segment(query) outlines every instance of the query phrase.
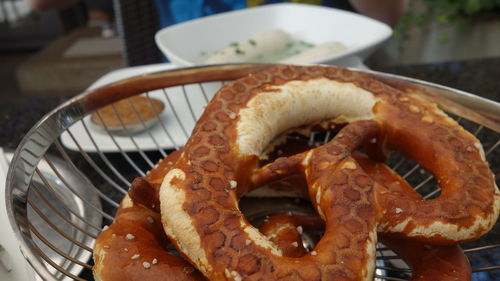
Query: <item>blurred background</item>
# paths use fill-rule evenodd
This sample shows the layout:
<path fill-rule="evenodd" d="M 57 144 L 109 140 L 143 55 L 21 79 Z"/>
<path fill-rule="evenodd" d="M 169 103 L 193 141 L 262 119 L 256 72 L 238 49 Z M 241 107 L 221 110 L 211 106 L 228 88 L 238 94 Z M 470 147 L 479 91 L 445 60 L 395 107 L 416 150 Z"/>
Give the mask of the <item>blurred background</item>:
<path fill-rule="evenodd" d="M 0 94 L 2 99 L 34 96 L 69 97 L 79 93 L 97 79 L 109 71 L 127 66 L 155 63 L 165 61 L 152 39 L 160 25 L 154 0 L 101 0 L 69 1 L 62 7 L 46 7 L 34 0 L 0 0 L 0 81 L 2 88 Z M 460 61 L 466 61 L 500 57 L 500 2 L 493 0 L 441 0 L 437 1 L 423 0 L 414 0 L 409 2 L 408 11 L 394 28 L 394 35 L 365 62 L 370 68 L 385 70 L 393 66 L 416 65 Z"/>

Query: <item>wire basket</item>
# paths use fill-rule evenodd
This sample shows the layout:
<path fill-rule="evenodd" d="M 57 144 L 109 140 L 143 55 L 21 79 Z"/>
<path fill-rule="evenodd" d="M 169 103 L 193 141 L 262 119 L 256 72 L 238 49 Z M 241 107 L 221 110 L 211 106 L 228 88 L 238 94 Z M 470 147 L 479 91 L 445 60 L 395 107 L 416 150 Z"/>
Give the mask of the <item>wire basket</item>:
<path fill-rule="evenodd" d="M 48 114 L 29 131 L 22 141 L 12 159 L 7 180 L 7 207 L 10 219 L 20 243 L 21 250 L 28 262 L 43 280 L 92 280 L 92 246 L 103 226 L 112 223 L 117 207 L 135 177 L 142 176 L 154 166 L 156 162 L 184 144 L 193 126 L 211 97 L 225 82 L 265 68 L 270 65 L 237 64 L 177 69 L 148 74 L 127 79 L 84 93 L 66 102 Z M 478 137 L 483 144 L 487 159 L 498 181 L 500 154 L 500 104 L 464 92 L 417 80 L 369 71 L 363 71 L 395 86 L 402 82 L 431 92 L 435 101 L 464 127 Z M 166 106 L 165 110 L 170 116 L 166 119 L 157 114 L 157 124 L 153 127 L 148 126 L 141 120 L 145 130 L 141 134 L 120 136 L 112 133 L 104 125 L 104 130 L 95 130 L 88 117 L 98 109 L 125 98 L 141 94 L 147 97 L 161 97 Z M 475 241 L 462 245 L 473 266 L 473 278 L 477 280 L 500 280 L 500 223 L 497 223 L 491 233 Z M 402 176 L 427 199 L 437 197 L 440 191 L 432 175 L 413 162 L 394 153 L 387 163 Z M 408 280 L 411 276 L 411 270 L 398 256 L 383 246 L 378 247 L 375 280 Z M 301 213 L 308 211 L 301 200 L 283 198 L 266 203 L 255 209 L 251 199 L 242 199 L 241 207 L 251 221 L 257 221 L 267 215 L 277 212 L 291 211 Z M 327 133 L 313 133 L 308 140 L 309 144 L 327 142 L 333 135 Z"/>

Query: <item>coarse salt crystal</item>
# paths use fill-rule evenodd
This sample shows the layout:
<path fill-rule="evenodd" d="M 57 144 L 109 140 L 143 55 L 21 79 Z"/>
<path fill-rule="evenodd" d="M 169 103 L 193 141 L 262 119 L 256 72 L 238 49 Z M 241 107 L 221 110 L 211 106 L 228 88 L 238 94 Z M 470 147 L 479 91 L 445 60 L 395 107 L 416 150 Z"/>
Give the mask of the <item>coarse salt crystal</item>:
<path fill-rule="evenodd" d="M 148 262 L 143 262 L 143 267 L 147 269 L 149 269 L 151 266 L 152 265 Z"/>
<path fill-rule="evenodd" d="M 105 231 L 109 229 L 109 226 L 108 225 L 104 225 L 104 228 L 103 226 L 102 231 Z"/>
<path fill-rule="evenodd" d="M 158 261 L 155 257 L 152 261 L 153 266 L 154 265 L 158 263 Z"/>
<path fill-rule="evenodd" d="M 231 188 L 233 189 L 237 187 L 237 182 L 233 180 L 231 180 L 230 183 Z"/>
<path fill-rule="evenodd" d="M 236 271 L 232 271 L 231 274 L 234 278 L 235 281 L 241 281 L 242 279 L 241 275 L 237 272 Z"/>
<path fill-rule="evenodd" d="M 297 226 L 296 228 L 299 234 L 302 234 L 303 232 L 303 227 L 301 226 Z"/>
<path fill-rule="evenodd" d="M 298 242 L 295 241 L 290 244 L 294 247 L 298 247 Z"/>
<path fill-rule="evenodd" d="M 139 254 L 135 254 L 130 258 L 133 260 L 137 259 L 141 256 Z"/>
<path fill-rule="evenodd" d="M 397 214 L 399 214 L 403 212 L 404 211 L 400 208 L 395 208 L 396 215 Z"/>
<path fill-rule="evenodd" d="M 135 239 L 135 236 L 132 234 L 128 233 L 125 237 L 126 240 L 131 240 Z"/>
<path fill-rule="evenodd" d="M 414 113 L 419 113 L 420 111 L 419 107 L 414 105 L 410 105 L 409 110 Z"/>
<path fill-rule="evenodd" d="M 155 222 L 153 217 L 149 216 L 148 215 L 147 220 L 148 222 L 152 224 Z"/>
<path fill-rule="evenodd" d="M 317 254 L 317 252 L 316 251 L 312 251 L 311 254 L 311 255 L 316 256 Z"/>

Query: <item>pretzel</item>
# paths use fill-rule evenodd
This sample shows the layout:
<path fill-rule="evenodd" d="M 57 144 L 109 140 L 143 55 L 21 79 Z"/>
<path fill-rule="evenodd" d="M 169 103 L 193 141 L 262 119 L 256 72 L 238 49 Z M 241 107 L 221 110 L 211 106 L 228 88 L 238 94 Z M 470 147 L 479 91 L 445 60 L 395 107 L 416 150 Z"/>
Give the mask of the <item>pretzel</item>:
<path fill-rule="evenodd" d="M 139 204 L 134 204 L 130 197 L 126 196 L 115 216 L 115 220 L 111 226 L 105 227 L 96 240 L 94 248 L 94 262 L 93 272 L 96 280 L 104 281 L 149 280 L 164 280 L 197 281 L 206 280 L 201 273 L 185 260 L 168 252 L 166 248 L 170 243 L 163 231 L 159 214 Z"/>
<path fill-rule="evenodd" d="M 409 281 L 430 281 L 434 280 L 447 281 L 459 280 L 464 281 L 471 279 L 471 267 L 467 258 L 459 245 L 443 246 L 433 246 L 413 240 L 404 239 L 390 234 L 380 233 L 378 236 L 380 241 L 396 253 L 400 257 L 407 262 L 412 269 L 412 277 Z M 383 190 L 377 190 L 378 195 L 389 191 L 399 195 L 406 200 L 422 200 L 422 196 L 412 189 L 408 182 L 398 175 L 391 169 L 382 163 L 370 160 L 367 156 L 360 153 L 354 153 L 353 156 L 367 174 L 375 181 L 379 183 Z"/>
<path fill-rule="evenodd" d="M 185 260 L 168 252 L 166 248 L 170 243 L 163 230 L 160 220 L 160 216 L 158 208 L 158 183 L 165 175 L 178 157 L 181 151 L 175 151 L 160 161 L 144 178 L 135 178 L 128 193 L 122 201 L 111 226 L 105 227 L 96 240 L 94 248 L 94 257 L 95 265 L 93 269 L 95 280 L 111 281 L 116 280 L 122 281 L 131 280 L 182 280 L 187 281 L 206 280 L 200 272 L 194 268 Z M 286 255 L 293 257 L 303 255 L 305 250 L 302 244 L 295 246 L 294 241 L 301 241 L 300 236 L 295 227 L 297 221 L 304 225 L 311 224 L 308 218 L 299 216 L 293 218 L 288 216 L 284 219 L 279 215 L 270 218 L 260 229 L 263 234 L 270 237 Z"/>
<path fill-rule="evenodd" d="M 166 175 L 160 188 L 161 218 L 165 231 L 175 245 L 209 280 L 272 280 L 283 279 L 312 280 L 340 278 L 347 280 L 367 280 L 372 278 L 376 230 L 436 244 L 453 244 L 480 236 L 492 227 L 497 218 L 500 207 L 500 196 L 484 158 L 480 143 L 434 105 L 362 75 L 341 68 L 316 66 L 308 67 L 277 66 L 228 84 L 222 88 L 207 106 L 178 160 Z M 251 189 L 250 176 L 270 141 L 288 130 L 322 120 L 351 123 L 326 145 L 307 152 L 294 167 L 306 175 L 311 201 L 327 223 L 326 232 L 313 251 L 299 258 L 286 258 L 279 249 L 245 220 L 238 208 L 237 199 Z M 436 176 L 443 194 L 435 200 L 401 200 L 393 192 L 373 192 L 383 188 L 366 174 L 349 154 L 359 146 L 373 140 L 382 151 L 397 150 L 420 164 Z"/>
<path fill-rule="evenodd" d="M 175 150 L 157 163 L 154 168 L 147 173 L 144 178 L 135 178 L 127 194 L 131 197 L 132 201 L 145 207 L 155 212 L 160 213 L 159 193 L 160 185 L 165 175 L 171 168 L 180 155 L 183 150 Z"/>
<path fill-rule="evenodd" d="M 471 268 L 467 258 L 462 250 L 458 245 L 448 246 L 433 246 L 380 233 L 379 237 L 381 242 L 396 253 L 409 264 L 412 269 L 412 277 L 409 281 L 431 281 L 435 280 L 446 281 L 464 281 L 471 280 Z M 306 251 L 303 247 L 300 232 L 310 230 L 316 230 L 324 228 L 324 223 L 319 217 L 309 216 L 301 216 L 282 214 L 277 214 L 270 217 L 259 229 L 262 232 L 267 236 L 272 235 L 271 241 L 275 243 L 282 249 L 285 256 L 290 257 L 297 257 L 303 255 Z M 382 178 L 400 180 L 385 172 L 390 171 L 383 167 L 375 167 L 373 162 L 367 164 L 379 172 L 382 170 Z M 405 194 L 411 196 L 416 196 L 410 192 Z"/>
<path fill-rule="evenodd" d="M 93 272 L 96 280 L 108 281 L 145 280 L 167 280 L 196 281 L 206 280 L 201 273 L 185 260 L 168 252 L 166 248 L 170 243 L 163 230 L 159 213 L 158 200 L 159 183 L 179 156 L 180 151 L 174 151 L 162 160 L 143 178 L 135 178 L 128 193 L 122 201 L 116 213 L 114 222 L 110 226 L 103 229 L 96 240 L 94 248 L 94 263 Z"/>
<path fill-rule="evenodd" d="M 111 226 L 105 228 L 97 238 L 94 253 L 95 265 L 93 269 L 95 279 L 104 281 L 149 280 L 201 281 L 206 280 L 200 272 L 193 267 L 185 260 L 168 252 L 165 247 L 170 243 L 167 238 L 160 223 L 160 214 L 145 206 L 135 203 L 130 197 L 126 195 L 117 213 L 115 220 Z M 300 219 L 286 215 L 273 215 L 259 230 L 279 246 L 286 255 L 291 257 L 303 255 L 306 251 L 302 245 L 300 235 L 296 229 L 297 221 L 309 220 L 309 217 Z M 140 186 L 143 191 L 144 186 Z"/>
<path fill-rule="evenodd" d="M 158 192 L 157 183 L 167 172 L 179 156 L 180 151 L 176 151 L 158 163 L 144 178 L 136 178 L 133 182 L 128 194 L 123 201 L 117 213 L 116 220 L 110 227 L 105 229 L 96 241 L 95 256 L 96 265 L 94 269 L 96 280 L 133 280 L 147 278 L 171 280 L 205 280 L 198 272 L 183 260 L 166 253 L 157 243 L 165 245 L 167 240 L 159 223 L 159 215 L 153 206 L 158 205 L 158 196 L 153 194 Z M 470 274 L 470 267 L 465 256 L 459 247 L 432 247 L 414 242 L 389 239 L 382 237 L 384 242 L 407 260 L 414 269 L 413 280 L 469 280 Z M 259 227 L 259 231 L 266 236 L 281 249 L 285 257 L 299 257 L 306 254 L 306 249 L 302 246 L 301 231 L 306 230 L 320 231 L 324 229 L 324 223 L 319 217 L 294 215 L 290 214 L 273 214 Z M 370 177 L 392 190 L 398 191 L 404 196 L 415 197 L 419 196 L 405 181 L 384 164 L 374 162 L 362 154 L 356 153 L 352 155 L 360 164 Z M 152 233 L 155 239 L 149 240 L 145 232 Z M 148 260 L 154 256 L 151 262 L 141 263 L 142 258 Z M 295 188 L 300 189 L 305 187 L 299 183 Z M 127 240 L 129 234 L 135 237 Z M 153 265 L 154 269 L 150 270 Z"/>
<path fill-rule="evenodd" d="M 182 150 L 176 150 L 157 163 L 155 167 L 146 174 L 144 178 L 135 178 L 128 193 L 122 201 L 115 217 L 115 221 L 109 227 L 105 227 L 96 240 L 94 248 L 94 257 L 95 265 L 93 269 L 95 279 L 104 281 L 147 280 L 174 280 L 185 281 L 206 280 L 200 272 L 194 268 L 185 260 L 168 252 L 166 248 L 170 243 L 164 232 L 160 221 L 158 191 L 159 193 L 159 184 L 178 158 Z M 300 239 L 292 229 L 285 230 L 283 220 L 270 219 L 261 230 L 265 235 L 273 237 L 273 241 L 280 243 L 284 252 L 291 256 L 303 254 L 305 250 L 302 246 L 294 247 L 288 243 L 279 241 L 296 241 Z M 286 226 L 291 227 L 291 223 Z"/>

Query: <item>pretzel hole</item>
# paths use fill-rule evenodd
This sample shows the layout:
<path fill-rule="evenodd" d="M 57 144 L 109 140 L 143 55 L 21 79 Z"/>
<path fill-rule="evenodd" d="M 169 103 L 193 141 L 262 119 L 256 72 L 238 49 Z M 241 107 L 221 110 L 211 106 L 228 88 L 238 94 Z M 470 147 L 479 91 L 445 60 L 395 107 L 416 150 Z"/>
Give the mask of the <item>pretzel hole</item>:
<path fill-rule="evenodd" d="M 277 214 L 286 214 L 290 216 L 300 215 L 303 216 L 319 216 L 311 203 L 307 191 L 307 184 L 303 173 L 297 173 L 280 180 L 268 183 L 263 186 L 259 187 L 249 194 L 240 199 L 239 205 L 241 210 L 245 217 L 254 227 L 258 228 L 271 216 Z M 334 130 L 326 131 L 312 131 L 310 135 L 298 133 L 292 133 L 278 137 L 272 142 L 276 145 L 267 147 L 268 157 L 259 163 L 260 167 L 272 162 L 281 157 L 288 157 L 322 145 L 330 140 L 340 129 L 344 125 L 338 125 Z M 301 236 L 302 244 L 307 251 L 312 251 L 317 243 L 321 238 L 324 232 L 324 227 L 313 229 L 304 227 Z M 259 195 L 269 196 L 270 193 L 279 197 L 266 198 Z"/>
<path fill-rule="evenodd" d="M 308 200 L 297 198 L 255 198 L 243 197 L 240 201 L 240 208 L 249 222 L 254 226 L 258 228 L 263 224 L 266 219 L 275 214 L 286 214 L 292 216 L 298 215 L 313 216 L 317 216 L 316 212 Z M 411 271 L 409 266 L 397 254 L 380 242 L 377 245 L 375 274 L 379 276 L 389 276 L 408 280 L 411 276 Z M 308 252 L 312 251 L 324 233 L 324 229 L 313 229 L 304 227 L 301 236 L 302 244 Z M 374 280 L 383 280 L 376 277 Z"/>
<path fill-rule="evenodd" d="M 291 132 L 282 134 L 274 139 L 271 143 L 265 150 L 269 158 L 261 160 L 260 167 L 271 162 L 280 157 L 287 157 L 325 144 L 335 137 L 340 130 L 347 125 L 347 123 L 337 124 L 332 123 L 328 124 L 315 124 L 297 128 Z"/>
<path fill-rule="evenodd" d="M 267 164 L 275 162 L 279 158 L 289 157 L 309 150 L 320 146 L 326 143 L 332 139 L 345 124 L 340 125 L 336 125 L 333 130 L 311 131 L 309 135 L 303 133 L 295 132 L 288 134 L 279 136 L 273 140 L 267 148 L 267 158 L 261 160 L 258 167 L 262 167 Z M 268 196 L 270 192 L 275 196 L 279 195 L 287 197 L 300 197 L 305 199 L 309 199 L 309 195 L 307 191 L 307 185 L 304 173 L 297 172 L 290 175 L 286 175 L 285 178 L 275 181 L 268 182 L 264 185 L 252 191 L 248 196 Z M 276 172 L 287 174 L 288 165 L 278 165 Z"/>
<path fill-rule="evenodd" d="M 379 276 L 390 276 L 394 278 L 399 278 L 405 280 L 410 280 L 412 276 L 412 272 L 409 265 L 402 259 L 393 251 L 381 242 L 377 243 L 376 261 L 376 265 L 375 274 Z M 374 280 L 386 280 L 383 278 L 379 278 L 375 277 Z"/>
<path fill-rule="evenodd" d="M 390 158 L 385 162 L 391 169 L 398 174 L 408 182 L 413 189 L 421 195 L 423 199 L 428 200 L 437 198 L 441 194 L 441 190 L 437 181 L 433 174 L 416 162 L 406 157 L 400 153 L 396 151 L 391 152 Z"/>
<path fill-rule="evenodd" d="M 291 216 L 299 215 L 302 216 L 318 216 L 314 208 L 308 200 L 297 198 L 261 198 L 243 197 L 239 203 L 240 209 L 245 216 L 245 217 L 253 226 L 258 228 L 271 216 L 277 214 L 285 214 Z M 307 251 L 311 251 L 321 238 L 324 232 L 324 227 L 322 226 L 319 228 L 313 229 L 304 227 L 301 236 L 302 244 Z"/>

